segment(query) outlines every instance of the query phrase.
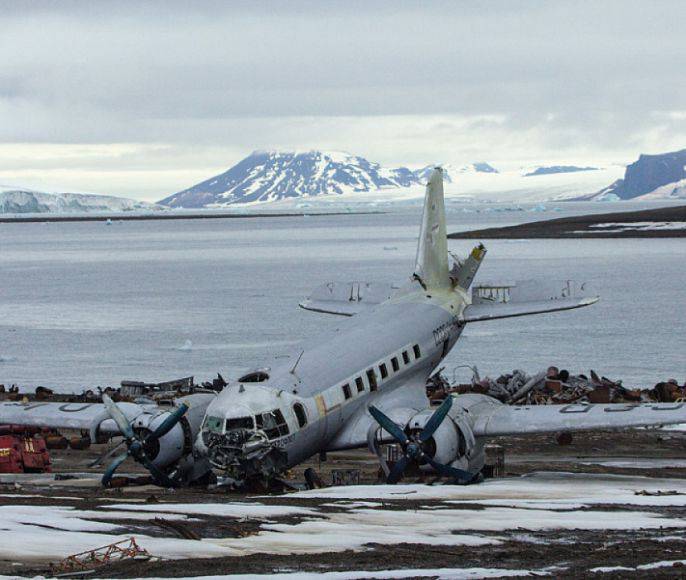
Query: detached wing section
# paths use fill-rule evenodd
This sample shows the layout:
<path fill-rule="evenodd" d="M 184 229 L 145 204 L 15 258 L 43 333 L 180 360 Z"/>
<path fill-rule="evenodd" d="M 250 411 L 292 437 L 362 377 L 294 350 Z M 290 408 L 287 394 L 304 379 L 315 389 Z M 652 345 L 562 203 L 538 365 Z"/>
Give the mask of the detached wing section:
<path fill-rule="evenodd" d="M 0 424 L 7 424 L 64 429 L 87 430 L 91 434 L 91 438 L 94 442 L 98 433 L 114 435 L 121 431 L 110 417 L 103 403 L 58 403 L 36 402 L 25 403 L 15 402 L 0 403 Z M 119 403 L 119 406 L 129 420 L 132 421 L 141 414 L 160 411 L 156 405 L 141 405 L 133 403 Z"/>
<path fill-rule="evenodd" d="M 514 406 L 497 405 L 480 413 L 474 425 L 474 436 L 495 436 L 568 431 L 579 431 L 595 429 L 616 429 L 686 423 L 686 403 L 657 403 L 653 404 L 589 404 Z"/>
<path fill-rule="evenodd" d="M 316 288 L 308 298 L 299 304 L 301 308 L 311 311 L 346 316 L 351 316 L 367 310 L 387 300 L 399 288 L 391 284 L 381 283 L 357 282 L 341 283 L 331 282 Z"/>
<path fill-rule="evenodd" d="M 465 309 L 463 316 L 465 322 L 474 322 L 529 315 L 573 309 L 591 305 L 599 300 L 585 283 L 579 284 L 571 280 L 552 280 L 543 279 L 521 281 L 511 284 L 503 284 L 499 285 L 483 284 L 473 287 L 472 292 L 472 304 Z"/>

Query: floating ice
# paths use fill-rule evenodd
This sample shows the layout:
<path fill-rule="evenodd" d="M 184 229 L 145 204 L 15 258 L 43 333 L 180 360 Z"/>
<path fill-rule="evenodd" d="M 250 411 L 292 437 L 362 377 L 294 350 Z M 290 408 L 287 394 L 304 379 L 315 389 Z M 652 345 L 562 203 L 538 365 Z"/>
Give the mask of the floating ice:
<path fill-rule="evenodd" d="M 183 351 L 191 351 L 193 348 L 193 344 L 191 340 L 187 339 L 188 340 L 185 340 L 182 346 L 178 347 L 178 349 L 176 350 Z"/>

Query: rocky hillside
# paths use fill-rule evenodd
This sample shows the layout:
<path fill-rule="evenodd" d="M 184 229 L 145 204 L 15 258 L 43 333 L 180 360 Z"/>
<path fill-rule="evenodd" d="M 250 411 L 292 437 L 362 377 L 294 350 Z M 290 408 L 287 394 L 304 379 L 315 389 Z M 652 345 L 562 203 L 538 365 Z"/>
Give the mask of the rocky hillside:
<path fill-rule="evenodd" d="M 616 181 L 609 186 L 593 194 L 578 199 L 582 200 L 627 199 L 649 200 L 654 199 L 686 199 L 686 149 L 680 151 L 654 155 L 640 155 L 638 160 L 627 166 L 624 177 Z"/>

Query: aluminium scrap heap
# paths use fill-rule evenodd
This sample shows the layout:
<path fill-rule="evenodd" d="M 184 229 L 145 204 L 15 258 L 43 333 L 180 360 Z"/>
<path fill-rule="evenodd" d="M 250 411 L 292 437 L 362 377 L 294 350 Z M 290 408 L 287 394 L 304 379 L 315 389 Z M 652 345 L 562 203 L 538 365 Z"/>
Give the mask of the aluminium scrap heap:
<path fill-rule="evenodd" d="M 654 387 L 630 389 L 623 386 L 621 380 L 612 380 L 591 371 L 589 376 L 584 374 L 572 375 L 566 370 L 558 370 L 556 366 L 531 375 L 522 370 L 516 370 L 493 379 L 489 377 L 481 379 L 476 371 L 470 384 L 451 384 L 445 378 L 440 370 L 430 378 L 427 384 L 427 392 L 431 400 L 440 400 L 450 393 L 466 393 L 473 392 L 486 394 L 508 404 L 530 405 L 545 404 L 566 404 L 574 402 L 607 403 L 670 402 L 686 400 L 686 384 L 680 387 L 675 379 L 659 382 Z"/>

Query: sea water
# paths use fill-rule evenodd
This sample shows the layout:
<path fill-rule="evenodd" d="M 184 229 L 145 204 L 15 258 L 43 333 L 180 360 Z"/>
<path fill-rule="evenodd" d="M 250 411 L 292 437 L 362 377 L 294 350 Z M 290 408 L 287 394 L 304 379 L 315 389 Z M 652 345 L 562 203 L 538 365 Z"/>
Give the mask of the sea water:
<path fill-rule="evenodd" d="M 421 212 L 420 205 L 375 214 L 202 220 L 105 222 L 0 224 L 0 384 L 43 385 L 66 391 L 117 384 L 123 379 L 159 381 L 192 375 L 203 381 L 215 376 L 234 377 L 246 369 L 269 365 L 270 358 L 290 352 L 297 341 L 335 328 L 340 318 L 301 310 L 297 305 L 314 287 L 329 281 L 403 281 L 412 272 Z M 686 239 L 646 239 L 487 241 L 488 253 L 477 280 L 504 283 L 532 277 L 589 281 L 601 295 L 600 303 L 581 310 L 471 324 L 445 362 L 450 378 L 454 365 L 477 365 L 482 375 L 495 376 L 519 367 L 531 373 L 553 364 L 575 373 L 593 370 L 631 386 L 650 386 L 665 378 L 686 379 Z M 448 204 L 449 232 L 567 215 L 620 209 L 619 205 L 571 204 L 531 208 Z M 456 239 L 449 244 L 451 252 L 467 253 L 475 243 Z M 460 368 L 456 378 L 465 379 L 470 373 Z M 621 209 L 638 209 L 635 203 Z"/>

